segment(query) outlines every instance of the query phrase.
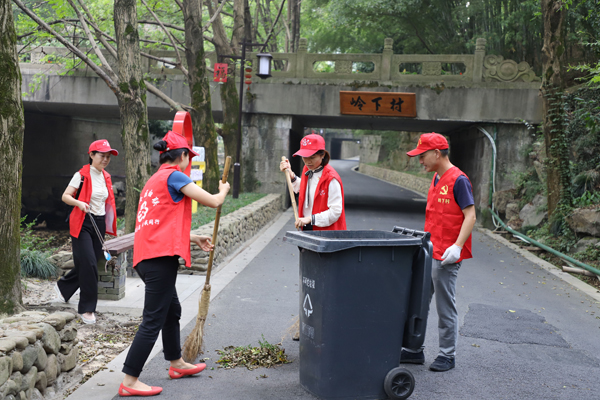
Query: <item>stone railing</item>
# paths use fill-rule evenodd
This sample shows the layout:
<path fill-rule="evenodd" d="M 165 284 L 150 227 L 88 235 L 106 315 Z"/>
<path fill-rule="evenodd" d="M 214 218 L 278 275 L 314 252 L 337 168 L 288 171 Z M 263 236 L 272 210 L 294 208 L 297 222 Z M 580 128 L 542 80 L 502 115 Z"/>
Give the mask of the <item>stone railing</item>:
<path fill-rule="evenodd" d="M 482 38 L 476 40 L 476 49 L 474 54 L 459 54 L 421 55 L 393 54 L 393 39 L 389 38 L 385 39 L 383 52 L 379 54 L 316 54 L 307 52 L 307 39 L 301 38 L 297 53 L 273 53 L 274 67 L 272 74 L 272 81 L 311 82 L 322 82 L 375 81 L 387 83 L 416 84 L 438 83 L 441 79 L 446 83 L 462 84 L 487 82 L 518 83 L 538 82 L 540 80 L 526 62 L 517 63 L 511 60 L 504 60 L 501 56 L 485 55 L 486 40 Z M 58 72 L 63 68 L 59 65 L 53 66 L 53 54 L 64 56 L 69 52 L 64 48 L 41 47 L 21 54 L 21 58 L 27 61 L 21 63 L 22 71 L 37 71 L 49 74 Z M 180 71 L 163 62 L 142 57 L 142 71 L 155 75 L 180 75 Z M 149 54 L 170 61 L 176 61 L 175 51 L 157 50 L 148 50 Z M 72 72 L 76 75 L 96 75 L 86 66 Z M 206 58 L 211 66 L 218 61 L 215 52 L 206 52 Z M 256 63 L 256 53 L 248 53 L 248 59 Z M 114 65 L 115 61 L 110 54 L 104 53 L 107 60 Z M 40 71 L 40 63 L 44 63 L 46 67 L 44 72 Z M 260 80 L 254 76 L 252 80 Z"/>
<path fill-rule="evenodd" d="M 8 317 L 0 320 L 0 399 L 32 399 L 55 398 L 74 382 L 78 382 L 84 377 L 81 368 L 77 367 L 78 353 L 75 314 L 67 312 L 59 312 L 51 314 L 41 312 L 30 311 Z"/>
<path fill-rule="evenodd" d="M 282 212 L 283 198 L 283 194 L 269 194 L 263 198 L 234 212 L 221 217 L 219 225 L 218 238 L 218 245 L 216 248 L 213 262 L 217 264 L 225 258 L 240 249 L 245 242 L 250 239 L 260 230 L 274 220 L 277 215 Z M 206 271 L 209 257 L 209 253 L 203 251 L 193 243 L 192 246 L 192 263 L 191 270 Z M 202 226 L 191 232 L 195 234 L 212 236 L 214 227 L 214 222 Z M 179 263 L 183 265 L 184 261 L 181 259 Z"/>

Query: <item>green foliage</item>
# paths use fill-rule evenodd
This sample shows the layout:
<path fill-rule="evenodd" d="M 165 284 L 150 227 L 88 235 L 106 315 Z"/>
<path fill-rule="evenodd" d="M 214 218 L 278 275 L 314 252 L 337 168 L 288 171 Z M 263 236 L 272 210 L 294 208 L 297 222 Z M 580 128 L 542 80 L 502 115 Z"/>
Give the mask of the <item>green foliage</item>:
<path fill-rule="evenodd" d="M 234 199 L 230 196 L 227 197 L 221 209 L 221 216 L 229 214 L 266 196 L 264 193 L 255 193 L 243 192 L 245 193 L 240 193 L 238 199 Z M 191 229 L 196 229 L 201 226 L 211 222 L 215 219 L 216 214 L 216 210 L 212 208 L 199 205 L 197 213 L 192 215 L 192 225 Z"/>
<path fill-rule="evenodd" d="M 565 100 L 566 107 L 566 111 L 569 121 L 567 128 L 569 139 L 572 143 L 571 152 L 573 156 L 573 174 L 575 177 L 575 193 L 580 196 L 584 190 L 594 189 L 598 189 L 598 179 L 593 177 L 600 173 L 600 89 L 583 88 L 567 96 Z M 582 185 L 582 183 L 588 183 L 588 185 Z M 589 183 L 593 183 L 590 188 Z"/>
<path fill-rule="evenodd" d="M 148 122 L 149 126 L 149 130 L 151 137 L 157 141 L 161 139 L 170 129 L 171 131 L 173 121 L 169 120 L 149 120 Z"/>
<path fill-rule="evenodd" d="M 58 276 L 58 268 L 47 259 L 48 253 L 37 250 L 25 249 L 21 249 L 21 275 L 24 277 L 35 277 L 45 279 L 52 278 Z"/>
<path fill-rule="evenodd" d="M 584 207 L 588 207 L 593 205 L 600 204 L 600 192 L 595 192 L 585 191 L 582 196 L 579 197 L 574 199 L 574 206 L 578 208 Z"/>
<path fill-rule="evenodd" d="M 32 227 L 37 223 L 36 219 L 30 222 L 26 222 L 27 215 L 20 218 L 20 224 L 21 248 L 20 252 L 21 274 L 25 277 L 37 277 L 46 279 L 57 276 L 57 267 L 48 260 L 49 252 L 43 250 L 48 248 L 50 243 L 54 239 L 51 236 L 45 239 L 41 239 L 33 234 Z"/>
<path fill-rule="evenodd" d="M 526 235 L 537 241 L 546 245 L 562 253 L 569 253 L 574 247 L 578 240 L 575 234 L 570 228 L 564 219 L 564 218 L 551 222 L 553 221 L 548 221 L 538 229 L 526 231 Z"/>
<path fill-rule="evenodd" d="M 537 194 L 546 192 L 546 186 L 539 179 L 535 169 L 530 169 L 525 172 L 514 173 L 514 180 L 516 188 L 516 191 L 520 196 L 519 208 L 522 208 L 525 204 L 530 203 Z"/>
<path fill-rule="evenodd" d="M 33 234 L 33 227 L 37 222 L 37 218 L 30 222 L 26 222 L 27 215 L 20 218 L 21 250 L 38 250 L 47 249 L 50 243 L 53 239 L 53 237 L 49 237 L 45 239 L 41 239 Z"/>
<path fill-rule="evenodd" d="M 259 340 L 259 347 L 252 347 L 251 345 L 238 347 L 229 346 L 221 350 L 216 350 L 220 357 L 216 362 L 220 364 L 221 368 L 228 369 L 234 368 L 239 366 L 243 366 L 250 370 L 262 367 L 269 368 L 276 365 L 290 363 L 285 353 L 285 349 L 281 348 L 281 343 L 277 344 L 269 344 L 262 334 L 262 340 Z"/>

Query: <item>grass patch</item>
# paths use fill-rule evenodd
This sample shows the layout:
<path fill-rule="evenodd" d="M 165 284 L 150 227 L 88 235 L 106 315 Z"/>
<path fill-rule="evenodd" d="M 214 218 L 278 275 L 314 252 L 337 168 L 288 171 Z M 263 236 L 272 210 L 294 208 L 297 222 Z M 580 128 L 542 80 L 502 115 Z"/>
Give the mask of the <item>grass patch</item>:
<path fill-rule="evenodd" d="M 238 199 L 234 199 L 230 196 L 227 196 L 221 210 L 221 217 L 233 212 L 258 200 L 266 196 L 264 193 L 240 193 Z M 192 224 L 191 229 L 193 230 L 198 228 L 203 225 L 207 224 L 215 220 L 216 213 L 216 209 L 199 205 L 197 213 L 192 215 Z"/>
<path fill-rule="evenodd" d="M 228 369 L 234 368 L 239 366 L 243 366 L 250 370 L 262 367 L 269 368 L 276 365 L 290 363 L 285 353 L 285 349 L 281 348 L 281 343 L 273 345 L 267 342 L 262 334 L 262 342 L 260 339 L 258 347 L 245 346 L 239 347 L 229 346 L 221 350 L 216 350 L 220 357 L 217 361 L 221 368 Z"/>
<path fill-rule="evenodd" d="M 48 253 L 37 250 L 25 249 L 21 249 L 21 275 L 24 277 L 35 277 L 45 279 L 53 278 L 58 276 L 58 267 L 57 267 L 47 259 Z"/>

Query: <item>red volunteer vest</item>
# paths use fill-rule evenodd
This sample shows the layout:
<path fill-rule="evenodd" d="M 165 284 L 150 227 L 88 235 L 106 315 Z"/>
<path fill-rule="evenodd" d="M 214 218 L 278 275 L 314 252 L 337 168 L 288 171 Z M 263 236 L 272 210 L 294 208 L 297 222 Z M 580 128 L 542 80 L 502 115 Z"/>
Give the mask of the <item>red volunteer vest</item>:
<path fill-rule="evenodd" d="M 453 245 L 459 236 L 461 227 L 464 220 L 464 215 L 460 207 L 454 197 L 453 189 L 456 179 L 462 175 L 467 176 L 458 167 L 453 167 L 444 173 L 436 185 L 434 185 L 437 174 L 434 175 L 428 194 L 426 210 L 426 220 L 424 230 L 431 233 L 431 241 L 433 245 L 433 258 L 438 260 L 442 259 L 443 254 L 447 248 Z M 467 259 L 472 258 L 471 247 L 471 234 L 463 246 L 461 253 L 461 257 L 457 262 Z"/>
<path fill-rule="evenodd" d="M 134 240 L 134 248 L 133 263 L 134 267 L 143 260 L 166 256 L 181 256 L 185 261 L 186 268 L 191 266 L 190 234 L 191 226 L 191 199 L 186 196 L 178 203 L 174 202 L 168 190 L 167 180 L 173 172 L 182 170 L 177 166 L 163 164 L 155 174 L 149 179 L 140 195 Z"/>
<path fill-rule="evenodd" d="M 105 203 L 105 217 L 106 233 L 111 235 L 116 236 L 117 228 L 116 207 L 112 183 L 110 174 L 104 170 L 102 170 L 108 192 L 108 197 Z M 84 179 L 80 191 L 78 199 L 79 200 L 89 204 L 92 193 L 92 184 L 90 172 L 90 166 L 89 164 L 82 167 L 79 172 Z M 69 217 L 70 235 L 78 239 L 85 217 L 85 213 L 81 211 L 78 207 L 74 207 Z"/>
<path fill-rule="evenodd" d="M 342 181 L 335 169 L 328 164 L 324 168 L 316 190 L 312 208 L 312 214 L 317 214 L 327 210 L 328 195 L 329 185 L 332 179 L 336 179 L 340 183 L 342 198 L 342 212 L 338 220 L 328 227 L 321 227 L 313 226 L 313 230 L 346 230 L 345 212 L 344 203 L 344 195 Z M 305 199 L 308 180 L 304 174 L 308 171 L 308 167 L 304 166 L 299 194 L 299 218 L 303 217 L 303 206 Z"/>

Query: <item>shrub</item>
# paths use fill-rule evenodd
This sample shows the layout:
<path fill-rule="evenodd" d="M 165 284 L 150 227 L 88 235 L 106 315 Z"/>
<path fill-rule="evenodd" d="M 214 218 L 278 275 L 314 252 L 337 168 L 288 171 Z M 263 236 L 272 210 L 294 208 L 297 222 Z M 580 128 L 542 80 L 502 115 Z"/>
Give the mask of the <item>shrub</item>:
<path fill-rule="evenodd" d="M 49 237 L 46 239 L 41 239 L 32 234 L 33 229 L 31 228 L 37 223 L 37 218 L 30 222 L 29 223 L 25 222 L 27 215 L 20 218 L 21 250 L 31 250 L 36 249 L 38 250 L 48 248 L 49 244 L 53 239 L 53 237 Z"/>
<path fill-rule="evenodd" d="M 47 259 L 48 254 L 39 250 L 21 249 L 21 275 L 25 277 L 34 277 L 46 279 L 52 278 L 58 276 L 58 267 L 56 266 Z"/>

